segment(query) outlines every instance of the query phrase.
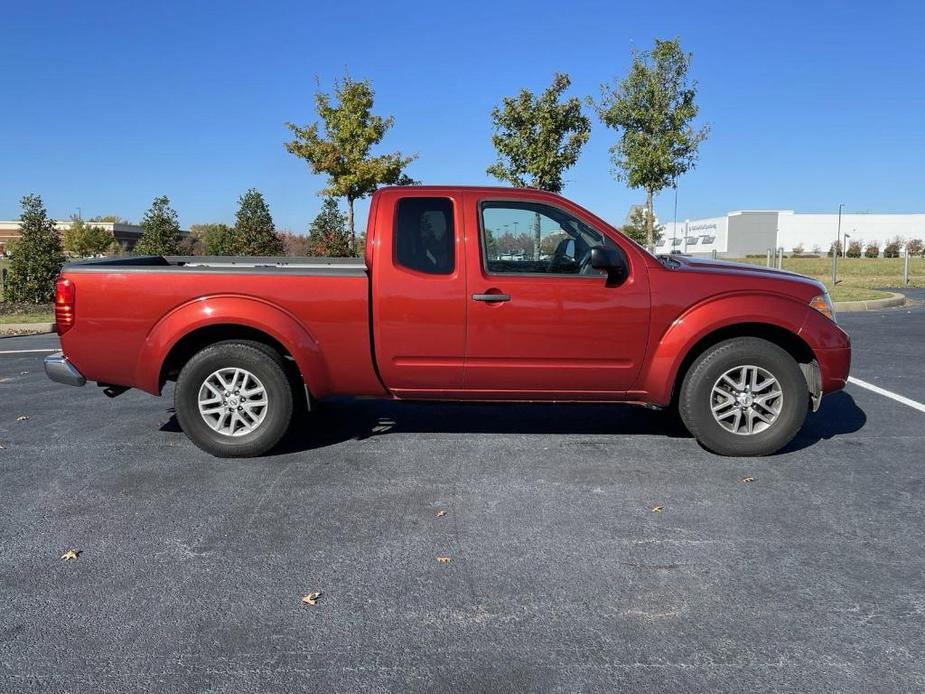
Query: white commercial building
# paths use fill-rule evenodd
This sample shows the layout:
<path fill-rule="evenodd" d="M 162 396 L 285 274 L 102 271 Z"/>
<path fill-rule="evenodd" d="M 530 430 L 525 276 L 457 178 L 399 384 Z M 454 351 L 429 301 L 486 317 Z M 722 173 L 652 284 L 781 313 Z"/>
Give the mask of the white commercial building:
<path fill-rule="evenodd" d="M 695 255 L 710 255 L 715 251 L 718 256 L 735 257 L 764 254 L 770 249 L 783 248 L 786 253 L 802 247 L 805 253 L 827 253 L 838 233 L 839 221 L 837 213 L 797 213 L 791 210 L 744 210 L 731 212 L 720 217 L 679 221 L 676 227 L 673 222 L 665 223 L 665 230 L 656 250 L 660 253 L 674 252 Z M 893 214 L 842 212 L 840 225 L 842 242 L 848 237 L 865 243 L 877 242 L 882 250 L 885 244 L 897 237 L 903 240 L 925 238 L 925 213 Z"/>

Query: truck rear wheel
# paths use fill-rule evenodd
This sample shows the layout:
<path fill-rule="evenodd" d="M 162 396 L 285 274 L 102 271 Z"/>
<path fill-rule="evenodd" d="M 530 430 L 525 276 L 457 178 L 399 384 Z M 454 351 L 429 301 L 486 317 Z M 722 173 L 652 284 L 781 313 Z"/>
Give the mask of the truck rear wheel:
<path fill-rule="evenodd" d="M 681 418 L 690 432 L 704 447 L 718 454 L 732 456 L 760 456 L 772 454 L 790 442 L 803 425 L 808 409 L 808 389 L 800 367 L 790 354 L 773 343 L 757 338 L 735 338 L 720 343 L 704 352 L 692 365 L 682 383 L 678 402 Z"/>
<path fill-rule="evenodd" d="M 197 353 L 188 361 L 179 374 L 175 391 L 175 409 L 180 426 L 193 443 L 210 454 L 220 457 L 249 457 L 262 455 L 274 447 L 287 431 L 293 414 L 293 394 L 291 382 L 284 370 L 282 358 L 274 351 L 246 343 L 229 341 L 208 346 Z"/>

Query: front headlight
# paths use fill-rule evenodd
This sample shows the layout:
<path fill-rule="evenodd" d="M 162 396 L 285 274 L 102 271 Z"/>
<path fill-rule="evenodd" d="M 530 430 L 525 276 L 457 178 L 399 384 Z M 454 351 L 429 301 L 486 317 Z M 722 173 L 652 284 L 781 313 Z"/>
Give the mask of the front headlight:
<path fill-rule="evenodd" d="M 837 323 L 833 304 L 827 291 L 814 297 L 810 301 L 810 307 L 821 313 L 831 320 Z"/>

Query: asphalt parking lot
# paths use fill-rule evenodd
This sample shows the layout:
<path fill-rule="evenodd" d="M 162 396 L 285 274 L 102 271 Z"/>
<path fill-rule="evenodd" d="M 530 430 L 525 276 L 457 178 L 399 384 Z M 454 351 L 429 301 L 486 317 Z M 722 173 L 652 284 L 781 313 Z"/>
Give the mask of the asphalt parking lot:
<path fill-rule="evenodd" d="M 764 459 L 724 459 L 705 452 L 666 415 L 622 406 L 402 404 L 366 401 L 333 401 L 305 422 L 305 431 L 267 459 L 222 461 L 198 451 L 177 429 L 170 400 L 131 392 L 110 401 L 94 386 L 77 389 L 50 383 L 41 370 L 41 351 L 0 356 L 0 691 L 79 692 L 295 691 L 809 691 L 908 692 L 925 688 L 925 413 L 856 385 L 829 398 L 784 453 Z M 915 307 L 841 316 L 855 343 L 853 377 L 925 403 L 925 308 Z M 0 353 L 55 348 L 54 336 L 0 339 Z M 314 607 L 301 604 L 303 594 L 323 591 Z M 81 552 L 75 561 L 58 559 L 70 547 Z"/>

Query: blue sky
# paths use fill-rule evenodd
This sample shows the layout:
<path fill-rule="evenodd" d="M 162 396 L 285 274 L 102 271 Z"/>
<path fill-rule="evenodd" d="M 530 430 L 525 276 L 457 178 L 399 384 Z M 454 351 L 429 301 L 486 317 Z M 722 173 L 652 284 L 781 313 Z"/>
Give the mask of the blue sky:
<path fill-rule="evenodd" d="M 501 98 L 522 88 L 543 89 L 557 70 L 572 75 L 574 95 L 597 94 L 600 83 L 626 72 L 632 47 L 647 48 L 655 38 L 678 36 L 693 55 L 702 119 L 713 127 L 696 168 L 679 182 L 678 219 L 721 214 L 731 209 L 762 208 L 831 211 L 842 201 L 850 211 L 925 212 L 925 5 L 918 2 L 545 2 L 467 2 L 326 3 L 178 2 L 162 0 L 156 3 L 5 2 L 0 62 L 0 219 L 18 218 L 18 199 L 26 192 L 41 193 L 53 217 L 115 213 L 137 221 L 156 194 L 168 194 L 183 224 L 233 220 L 238 195 L 254 186 L 266 195 L 278 227 L 303 232 L 320 205 L 321 179 L 284 149 L 285 121 L 310 122 L 316 75 L 326 88 L 342 72 L 374 81 L 377 111 L 397 118 L 382 147 L 418 154 L 408 173 L 426 183 L 490 184 L 484 168 L 493 161 L 489 111 Z M 566 195 L 617 223 L 642 195 L 611 178 L 608 150 L 615 135 L 597 123 L 579 162 L 567 175 Z M 674 216 L 671 192 L 658 197 L 655 208 L 664 222 Z M 361 204 L 358 227 L 364 227 L 366 206 Z"/>

